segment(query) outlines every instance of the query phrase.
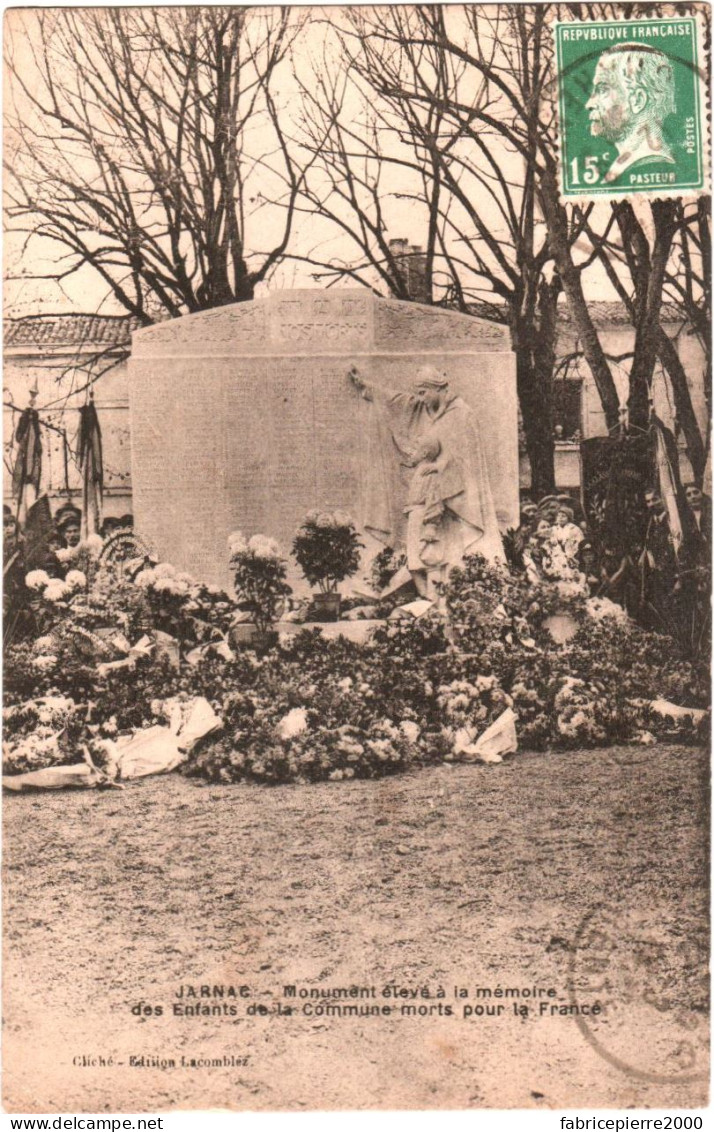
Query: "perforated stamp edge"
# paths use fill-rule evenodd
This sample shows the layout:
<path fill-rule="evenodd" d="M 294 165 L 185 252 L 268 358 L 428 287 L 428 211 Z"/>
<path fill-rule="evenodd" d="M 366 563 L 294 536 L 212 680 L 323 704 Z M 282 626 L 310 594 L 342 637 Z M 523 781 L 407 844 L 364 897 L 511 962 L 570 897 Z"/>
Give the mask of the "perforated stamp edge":
<path fill-rule="evenodd" d="M 581 20 L 569 17 L 559 4 L 547 18 L 554 38 L 552 42 L 554 81 L 551 85 L 550 94 L 557 135 L 557 181 L 560 204 L 584 205 L 602 202 L 614 202 L 637 199 L 654 200 L 677 199 L 685 203 L 692 203 L 711 193 L 711 124 L 710 83 L 711 68 L 709 14 L 708 6 L 686 4 L 686 12 L 682 13 L 682 6 L 668 5 L 662 9 L 662 16 L 629 19 L 613 17 L 601 20 Z M 695 39 L 695 56 L 697 63 L 695 86 L 699 137 L 701 145 L 701 184 L 694 186 L 676 186 L 669 188 L 660 185 L 616 186 L 575 193 L 564 190 L 564 133 L 562 121 L 563 110 L 560 86 L 558 29 L 571 26 L 590 27 L 599 25 L 660 23 L 667 18 L 692 22 Z"/>

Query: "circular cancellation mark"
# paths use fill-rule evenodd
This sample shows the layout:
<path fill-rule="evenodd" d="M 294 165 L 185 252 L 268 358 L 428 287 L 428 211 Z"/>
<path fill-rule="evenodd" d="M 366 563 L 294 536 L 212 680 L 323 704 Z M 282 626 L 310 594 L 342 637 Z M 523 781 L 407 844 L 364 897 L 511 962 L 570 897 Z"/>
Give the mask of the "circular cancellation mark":
<path fill-rule="evenodd" d="M 578 927 L 569 964 L 568 990 L 571 1002 L 600 1001 L 602 1014 L 574 1018 L 585 1039 L 600 1056 L 630 1078 L 648 1082 L 682 1084 L 707 1079 L 709 1062 L 708 1039 L 708 994 L 707 945 L 705 928 L 697 937 L 683 925 L 679 935 L 676 927 L 663 926 L 655 911 L 609 909 L 600 904 L 587 913 Z"/>

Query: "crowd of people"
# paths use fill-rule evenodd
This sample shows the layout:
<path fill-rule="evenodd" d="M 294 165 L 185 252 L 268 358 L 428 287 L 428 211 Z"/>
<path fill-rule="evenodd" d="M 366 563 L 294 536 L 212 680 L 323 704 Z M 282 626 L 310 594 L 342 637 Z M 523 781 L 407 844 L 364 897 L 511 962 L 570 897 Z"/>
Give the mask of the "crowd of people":
<path fill-rule="evenodd" d="M 712 500 L 693 482 L 684 484 L 685 505 L 678 511 L 680 531 L 673 531 L 658 487 L 648 487 L 643 493 L 643 507 L 647 517 L 643 537 L 633 537 L 632 549 L 626 553 L 598 542 L 589 528 L 579 501 L 566 494 L 544 496 L 537 503 L 525 498 L 521 506 L 521 523 L 512 540 L 512 565 L 525 572 L 531 583 L 555 582 L 569 584 L 582 593 L 609 598 L 619 604 L 647 628 L 689 638 L 707 618 L 712 542 Z"/>
<path fill-rule="evenodd" d="M 75 564 L 71 552 L 80 547 L 82 536 L 82 511 L 71 503 L 65 503 L 51 516 L 51 526 L 42 526 L 37 530 L 26 529 L 8 504 L 3 505 L 3 594 L 4 640 L 11 639 L 17 635 L 19 624 L 27 609 L 26 576 L 29 570 L 42 570 L 51 578 L 64 579 L 67 573 Z M 133 529 L 133 515 L 126 514 L 118 517 L 106 517 L 98 534 L 104 542 L 117 530 Z"/>
<path fill-rule="evenodd" d="M 551 495 L 543 498 L 536 504 L 530 501 L 524 501 L 521 509 L 521 525 L 517 532 L 517 547 L 522 565 L 531 583 L 538 584 L 547 581 L 569 582 L 585 587 L 588 574 L 588 551 L 591 547 L 587 537 L 587 527 L 579 507 L 568 495 Z"/>

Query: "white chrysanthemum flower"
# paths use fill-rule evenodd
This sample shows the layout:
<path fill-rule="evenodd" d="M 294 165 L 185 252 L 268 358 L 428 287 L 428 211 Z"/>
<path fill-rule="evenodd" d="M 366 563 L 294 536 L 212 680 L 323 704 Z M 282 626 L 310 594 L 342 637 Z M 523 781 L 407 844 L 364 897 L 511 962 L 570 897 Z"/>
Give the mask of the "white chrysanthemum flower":
<path fill-rule="evenodd" d="M 82 571 L 74 569 L 68 572 L 65 578 L 66 585 L 73 589 L 82 589 L 86 587 L 87 583 L 86 575 Z"/>
<path fill-rule="evenodd" d="M 135 584 L 141 588 L 146 589 L 153 585 L 156 580 L 155 572 L 152 568 L 148 568 L 141 571 L 137 574 L 134 580 Z"/>
<path fill-rule="evenodd" d="M 58 662 L 58 657 L 53 654 L 48 654 L 35 657 L 32 662 L 35 669 L 41 672 L 48 671 L 54 669 Z"/>
<path fill-rule="evenodd" d="M 264 535 L 257 534 L 251 537 L 248 543 L 248 548 L 255 557 L 270 559 L 280 557 L 280 549 L 276 540 Z"/>
<path fill-rule="evenodd" d="M 374 740 L 367 740 L 366 745 L 381 761 L 386 761 L 394 754 L 391 742 L 387 739 L 378 739 Z"/>
<path fill-rule="evenodd" d="M 480 693 L 493 690 L 497 685 L 497 678 L 493 675 L 478 675 L 474 682 L 476 690 Z"/>
<path fill-rule="evenodd" d="M 52 714 L 62 714 L 72 711 L 75 707 L 75 703 L 71 698 L 62 696 L 48 696 L 39 701 L 41 705 L 40 712 L 46 711 Z"/>
<path fill-rule="evenodd" d="M 364 752 L 364 746 L 360 743 L 351 735 L 347 735 L 341 737 L 337 744 L 336 749 L 347 755 L 350 761 L 356 761 Z"/>
<path fill-rule="evenodd" d="M 28 573 L 25 578 L 25 583 L 28 588 L 35 590 L 40 590 L 47 586 L 51 579 L 45 570 L 33 570 Z"/>
<path fill-rule="evenodd" d="M 62 564 L 66 564 L 72 561 L 76 556 L 78 547 L 67 547 L 65 548 L 60 548 L 55 552 L 57 560 Z"/>
<path fill-rule="evenodd" d="M 386 718 L 380 720 L 378 724 L 380 730 L 388 735 L 393 739 L 397 739 L 399 736 L 399 730 L 390 719 Z"/>
<path fill-rule="evenodd" d="M 341 527 L 353 527 L 354 523 L 352 518 L 347 512 L 340 510 L 335 510 L 333 513 L 334 525 Z"/>
<path fill-rule="evenodd" d="M 583 581 L 557 581 L 555 585 L 558 593 L 562 598 L 567 599 L 582 596 L 588 591 L 583 577 Z"/>
<path fill-rule="evenodd" d="M 316 518 L 315 523 L 318 528 L 324 528 L 326 529 L 335 527 L 335 520 L 334 515 L 330 512 L 320 512 Z"/>
<path fill-rule="evenodd" d="M 640 730 L 635 736 L 635 741 L 641 744 L 650 746 L 656 744 L 657 740 L 651 732 L 646 730 Z"/>
<path fill-rule="evenodd" d="M 229 535 L 227 540 L 229 552 L 232 555 L 244 552 L 247 548 L 247 541 L 244 535 L 241 531 L 234 531 Z"/>
<path fill-rule="evenodd" d="M 43 597 L 49 601 L 60 601 L 67 597 L 71 592 L 69 587 L 60 579 L 50 579 L 43 592 Z"/>
<path fill-rule="evenodd" d="M 279 721 L 276 727 L 276 731 L 281 739 L 287 740 L 305 732 L 308 728 L 307 717 L 307 713 L 305 708 L 293 708 Z"/>
<path fill-rule="evenodd" d="M 102 537 L 98 534 L 89 534 L 82 544 L 83 548 L 87 550 L 92 557 L 97 558 L 101 553 L 104 543 Z"/>
<path fill-rule="evenodd" d="M 49 635 L 45 635 L 36 639 L 33 646 L 33 650 L 39 654 L 49 653 L 55 646 L 55 641 L 53 637 Z"/>
<path fill-rule="evenodd" d="M 181 584 L 186 586 L 187 588 L 191 588 L 195 584 L 195 580 L 189 573 L 185 572 L 181 572 L 176 574 L 176 581 Z"/>
<path fill-rule="evenodd" d="M 176 569 L 170 562 L 161 562 L 154 567 L 154 571 L 156 578 L 174 578 L 176 575 Z"/>
<path fill-rule="evenodd" d="M 420 734 L 420 728 L 416 722 L 409 720 L 403 720 L 400 724 L 400 731 L 409 743 L 414 744 L 418 741 Z"/>
<path fill-rule="evenodd" d="M 181 592 L 187 592 L 182 590 L 181 586 L 177 583 L 175 578 L 169 577 L 156 577 L 152 583 L 152 587 L 156 593 L 166 593 L 175 594 Z"/>
<path fill-rule="evenodd" d="M 593 620 L 600 621 L 607 618 L 611 618 L 623 624 L 629 623 L 629 617 L 626 611 L 621 606 L 609 599 L 604 597 L 591 597 L 586 602 L 586 608 L 589 615 Z"/>
<path fill-rule="evenodd" d="M 305 516 L 304 520 L 304 524 L 315 524 L 319 518 L 320 512 L 315 509 L 309 511 Z"/>
<path fill-rule="evenodd" d="M 579 731 L 589 723 L 589 718 L 583 709 L 577 709 L 569 718 L 564 714 L 558 716 L 557 725 L 559 733 L 566 737 L 573 738 L 577 738 Z"/>

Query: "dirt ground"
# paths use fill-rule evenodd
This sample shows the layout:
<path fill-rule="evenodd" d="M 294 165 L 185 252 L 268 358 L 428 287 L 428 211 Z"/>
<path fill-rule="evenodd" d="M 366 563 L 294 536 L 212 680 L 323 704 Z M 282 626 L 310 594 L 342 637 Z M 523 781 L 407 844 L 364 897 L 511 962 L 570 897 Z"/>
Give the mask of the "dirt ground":
<path fill-rule="evenodd" d="M 707 829 L 708 760 L 701 750 L 662 746 L 520 756 L 498 767 L 445 766 L 387 780 L 295 787 L 205 786 L 176 774 L 129 784 L 125 790 L 7 797 L 4 803 L 5 962 L 4 1096 L 9 1112 L 155 1112 L 173 1108 L 230 1107 L 245 1109 L 700 1106 L 706 1102 Z M 250 998 L 187 999 L 186 986 L 248 986 Z M 234 1006 L 236 1013 L 176 1015 L 172 1005 Z M 314 998 L 314 991 L 356 985 L 365 991 L 360 999 Z M 377 1007 L 380 1016 L 319 1014 L 335 1004 Z M 560 1008 L 599 1002 L 605 1012 L 575 1017 Z M 394 998 L 388 984 L 430 997 Z M 162 1015 L 131 1013 L 140 1004 L 163 1008 Z"/>

